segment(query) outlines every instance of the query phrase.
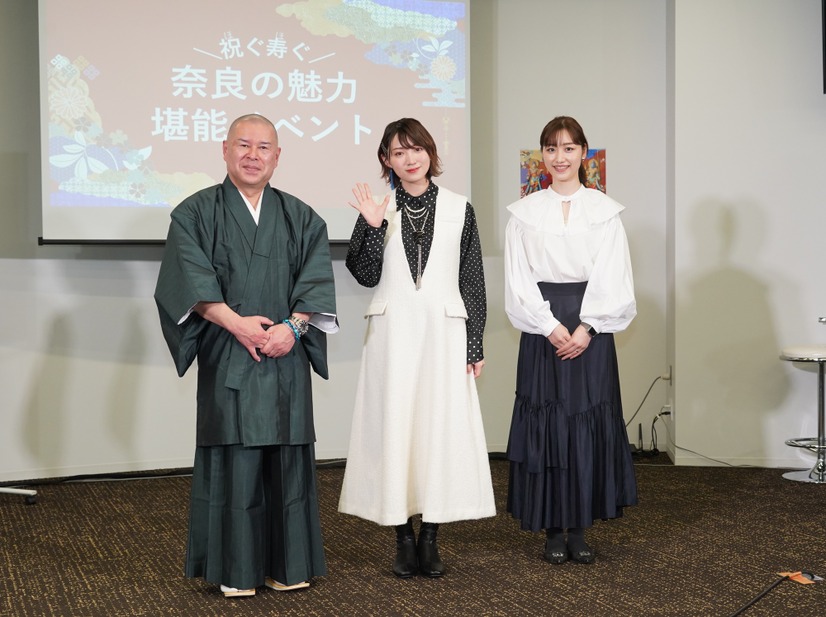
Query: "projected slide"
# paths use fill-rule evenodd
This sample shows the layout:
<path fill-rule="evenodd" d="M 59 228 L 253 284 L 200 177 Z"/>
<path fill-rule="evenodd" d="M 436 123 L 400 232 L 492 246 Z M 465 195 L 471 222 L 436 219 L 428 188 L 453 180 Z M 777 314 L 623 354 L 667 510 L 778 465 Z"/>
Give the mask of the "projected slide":
<path fill-rule="evenodd" d="M 420 0 L 307 0 L 298 2 L 201 0 L 40 0 L 43 242 L 164 240 L 171 208 L 196 191 L 223 181 L 225 174 L 221 145 L 232 119 L 256 111 L 275 123 L 283 152 L 271 184 L 304 200 L 327 220 L 331 240 L 348 240 L 356 214 L 347 204 L 354 182 L 369 182 L 377 194 L 386 191 L 375 152 L 385 125 L 405 115 L 420 119 L 435 137 L 446 172 L 438 181 L 458 192 L 469 192 L 469 125 L 466 95 L 467 3 Z"/>

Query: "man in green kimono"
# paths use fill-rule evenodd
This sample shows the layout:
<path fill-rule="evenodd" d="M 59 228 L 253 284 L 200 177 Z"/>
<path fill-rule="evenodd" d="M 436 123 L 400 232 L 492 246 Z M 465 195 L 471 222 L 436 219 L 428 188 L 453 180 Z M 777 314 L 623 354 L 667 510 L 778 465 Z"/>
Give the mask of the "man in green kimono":
<path fill-rule="evenodd" d="M 327 379 L 326 334 L 337 332 L 334 282 L 325 223 L 307 204 L 268 185 L 281 155 L 275 126 L 265 118 L 254 113 L 234 120 L 222 145 L 228 173 L 223 183 L 193 194 L 174 209 L 155 293 L 163 333 L 180 376 L 198 358 L 196 453 L 193 472 L 186 574 L 219 585 L 225 596 L 251 596 L 260 585 L 281 591 L 306 587 L 313 576 L 326 574 L 317 503 L 310 368 Z"/>

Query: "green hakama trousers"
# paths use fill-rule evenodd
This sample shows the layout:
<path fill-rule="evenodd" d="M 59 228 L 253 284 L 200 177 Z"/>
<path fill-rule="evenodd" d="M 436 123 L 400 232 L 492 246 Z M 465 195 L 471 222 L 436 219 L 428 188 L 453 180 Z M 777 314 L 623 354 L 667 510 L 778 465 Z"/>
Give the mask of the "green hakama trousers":
<path fill-rule="evenodd" d="M 292 446 L 245 447 L 240 445 L 197 447 L 193 472 L 188 545 L 185 568 L 186 576 L 203 578 L 210 583 L 244 589 L 262 586 L 266 576 L 288 585 L 298 583 L 326 573 L 316 488 L 314 444 Z"/>

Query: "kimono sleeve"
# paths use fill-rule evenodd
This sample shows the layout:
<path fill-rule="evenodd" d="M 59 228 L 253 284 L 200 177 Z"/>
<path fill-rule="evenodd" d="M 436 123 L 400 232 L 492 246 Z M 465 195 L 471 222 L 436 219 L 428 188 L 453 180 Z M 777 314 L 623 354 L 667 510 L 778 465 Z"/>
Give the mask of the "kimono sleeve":
<path fill-rule="evenodd" d="M 208 323 L 195 313 L 188 314 L 198 301 L 219 302 L 223 300 L 220 284 L 210 260 L 198 240 L 197 227 L 193 218 L 186 215 L 179 207 L 173 214 L 154 295 L 159 314 L 162 332 L 171 354 L 179 376 L 183 376 L 197 355 L 200 338 Z"/>
<path fill-rule="evenodd" d="M 304 228 L 302 236 L 302 251 L 301 266 L 297 273 L 290 297 L 290 307 L 292 312 L 322 313 L 331 316 L 336 316 L 335 286 L 326 225 L 317 215 L 313 215 Z M 327 347 L 326 334 L 316 327 L 311 327 L 301 340 L 314 371 L 324 379 L 330 378 L 327 363 Z"/>

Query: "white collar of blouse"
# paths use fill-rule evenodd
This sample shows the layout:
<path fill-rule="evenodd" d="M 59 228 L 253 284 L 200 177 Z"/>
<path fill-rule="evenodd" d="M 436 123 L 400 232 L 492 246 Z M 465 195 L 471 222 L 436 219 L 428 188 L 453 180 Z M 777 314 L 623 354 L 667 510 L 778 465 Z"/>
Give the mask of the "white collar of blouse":
<path fill-rule="evenodd" d="M 625 207 L 600 191 L 582 186 L 571 196 L 562 196 L 549 188 L 530 194 L 507 207 L 511 215 L 525 225 L 538 231 L 559 234 L 586 231 L 593 225 L 601 223 L 619 214 Z M 562 219 L 562 201 L 571 201 L 571 206 L 567 226 Z"/>

